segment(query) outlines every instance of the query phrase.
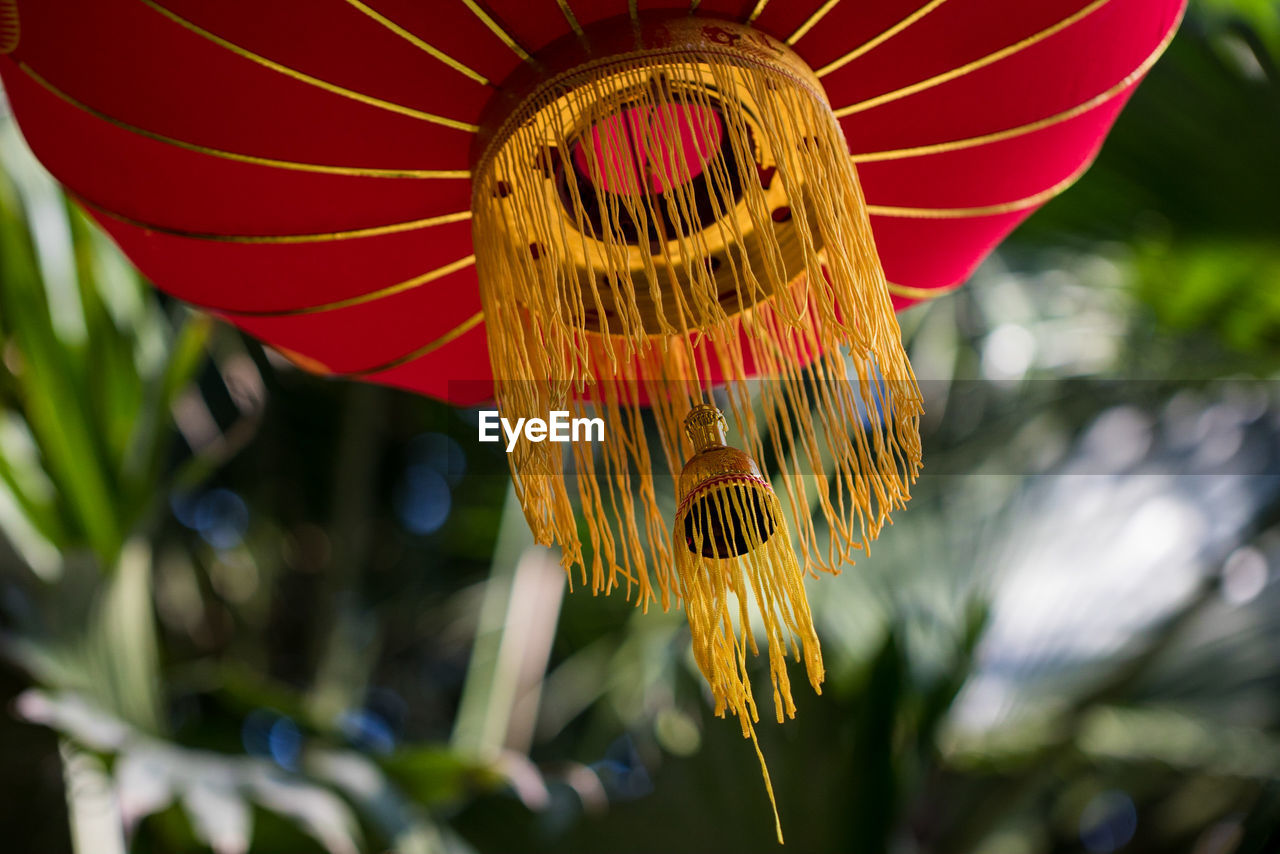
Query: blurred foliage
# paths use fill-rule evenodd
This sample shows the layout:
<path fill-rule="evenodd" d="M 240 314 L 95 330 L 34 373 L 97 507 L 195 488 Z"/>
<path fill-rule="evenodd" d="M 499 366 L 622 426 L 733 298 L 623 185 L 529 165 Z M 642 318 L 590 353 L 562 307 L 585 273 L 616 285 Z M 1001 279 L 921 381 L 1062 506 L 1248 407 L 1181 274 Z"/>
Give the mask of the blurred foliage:
<path fill-rule="evenodd" d="M 774 849 L 756 760 L 734 724 L 712 717 L 680 612 L 640 614 L 627 602 L 572 593 L 510 505 L 504 454 L 471 442 L 473 415 L 389 390 L 316 381 L 258 346 L 156 295 L 29 159 L 9 123 L 0 135 L 0 649 L 15 717 L 0 724 L 0 796 L 31 807 L 0 812 L 0 833 L 21 850 L 120 852 L 752 851 Z M 797 721 L 759 727 L 791 850 L 879 852 L 1259 852 L 1275 849 L 1280 818 L 1280 404 L 1280 215 L 1274 202 L 1280 187 L 1280 8 L 1267 0 L 1200 0 L 1167 55 L 1136 94 L 1089 175 L 1027 222 L 969 286 L 900 318 L 927 397 L 926 473 L 907 511 L 854 568 L 810 585 L 829 673 L 822 697 L 799 696 Z"/>
<path fill-rule="evenodd" d="M 1249 358 L 1248 364 L 1265 373 L 1280 366 L 1280 209 L 1274 201 L 1280 197 L 1280 112 L 1280 5 L 1271 0 L 1194 0 L 1181 32 L 1120 117 L 1094 167 L 1072 190 L 1035 215 L 1014 237 L 1015 245 L 1081 245 L 1096 241 L 1115 241 L 1110 250 L 1132 253 L 1135 284 L 1142 298 L 1175 333 L 1209 332 Z"/>
<path fill-rule="evenodd" d="M 234 601 L 251 627 L 267 628 L 253 601 L 256 561 L 243 542 L 244 504 L 234 492 L 204 482 L 214 472 L 226 473 L 248 439 L 257 437 L 265 391 L 254 360 L 234 337 L 211 341 L 212 321 L 182 308 L 166 306 L 22 149 L 12 123 L 2 129 L 6 171 L 0 178 L 0 402 L 0 528 L 10 552 L 3 555 L 5 595 L 0 649 L 50 693 L 26 692 L 16 702 L 19 715 L 59 732 L 72 840 L 79 851 L 127 850 L 183 850 L 203 843 L 222 853 L 248 850 L 251 836 L 272 850 L 300 850 L 307 837 L 334 854 L 359 851 L 367 835 L 408 853 L 449 848 L 423 810 L 502 783 L 499 773 L 432 744 L 392 748 L 324 704 L 326 670 L 318 672 L 312 697 L 276 681 L 248 657 L 194 654 L 181 643 L 163 643 L 155 615 L 191 632 L 203 654 L 230 645 L 233 631 L 215 601 Z M 361 478 L 367 409 L 352 406 L 343 462 Z M 183 517 L 208 550 L 201 553 L 173 539 L 174 517 Z M 377 761 L 340 746 L 364 739 L 379 747 Z M 340 648 L 350 627 L 339 618 L 331 632 Z M 359 528 L 366 523 L 358 508 L 340 523 Z M 267 759 L 241 752 L 256 738 Z M 325 659 L 343 678 L 340 654 Z M 101 816 L 119 815 L 115 831 Z"/>

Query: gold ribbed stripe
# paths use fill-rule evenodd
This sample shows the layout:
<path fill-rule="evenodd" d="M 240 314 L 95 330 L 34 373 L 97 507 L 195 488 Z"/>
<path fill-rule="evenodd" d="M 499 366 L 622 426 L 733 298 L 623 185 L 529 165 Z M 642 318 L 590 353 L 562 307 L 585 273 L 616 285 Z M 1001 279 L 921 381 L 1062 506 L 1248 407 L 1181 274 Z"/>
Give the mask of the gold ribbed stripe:
<path fill-rule="evenodd" d="M 1077 117 L 1100 106 L 1118 95 L 1142 78 L 1161 57 L 1177 33 L 1178 26 L 1176 21 L 1158 46 L 1132 73 L 1104 92 L 1080 104 L 1042 119 L 987 134 L 951 141 L 905 148 L 863 153 L 851 155 L 855 163 L 886 161 L 941 153 L 984 145 L 1034 132 Z"/>
<path fill-rule="evenodd" d="M 469 210 L 399 223 L 355 229 L 323 233 L 282 235 L 229 234 L 191 232 L 137 220 L 78 196 L 73 197 L 85 206 L 119 221 L 152 232 L 190 239 L 224 243 L 247 244 L 300 244 L 326 242 L 388 235 L 466 220 L 472 218 Z"/>
<path fill-rule="evenodd" d="M 750 24 L 754 22 L 762 13 L 770 0 L 758 0 L 752 11 L 746 19 L 745 23 Z"/>
<path fill-rule="evenodd" d="M 333 375 L 353 378 L 366 377 L 396 368 L 425 356 L 456 340 L 483 322 L 484 318 L 484 311 L 479 311 L 457 326 L 428 343 L 404 355 L 379 365 L 357 371 L 336 373 Z"/>
<path fill-rule="evenodd" d="M 1094 0 L 1086 6 L 1055 24 L 1004 48 L 958 67 L 902 88 L 835 110 L 835 115 L 840 118 L 870 109 L 929 89 L 966 75 L 1006 58 L 1038 43 L 1073 25 L 1107 4 L 1111 0 Z"/>
<path fill-rule="evenodd" d="M 815 26 L 838 4 L 839 0 L 825 0 L 827 1 L 807 19 L 785 42 L 789 45 L 793 45 L 797 42 Z"/>
<path fill-rule="evenodd" d="M 489 85 L 489 80 L 464 64 L 431 45 L 413 33 L 380 13 L 360 0 L 346 0 L 347 3 L 401 38 L 453 69 L 484 85 Z"/>
<path fill-rule="evenodd" d="M 568 4 L 567 0 L 555 0 L 560 9 L 566 21 L 572 30 L 579 39 L 584 39 L 585 33 Z"/>
<path fill-rule="evenodd" d="M 352 90 L 315 77 L 259 55 L 204 29 L 169 10 L 153 0 L 138 0 L 143 4 L 187 30 L 245 59 L 277 72 L 295 80 L 345 98 L 394 113 L 455 129 L 474 133 L 479 130 L 477 125 L 429 113 Z"/>
<path fill-rule="evenodd" d="M 19 63 L 19 68 L 39 85 L 71 106 L 118 128 L 154 141 L 191 151 L 232 161 L 285 170 L 358 177 L 417 179 L 466 179 L 471 176 L 469 170 L 423 170 L 353 167 L 316 164 L 262 157 L 231 152 L 181 140 L 144 129 L 118 119 L 83 103 L 56 87 L 25 63 Z"/>
<path fill-rule="evenodd" d="M 877 47 L 900 33 L 942 5 L 947 0 L 931 0 L 929 2 L 890 28 L 856 48 L 815 71 L 815 75 L 820 78 L 835 71 Z"/>
<path fill-rule="evenodd" d="M 1014 201 L 983 206 L 952 208 L 903 207 L 878 205 L 867 205 L 868 215 L 903 218 L 936 219 L 955 219 L 991 216 L 1015 212 L 1038 206 L 1062 193 L 1078 180 L 1093 163 L 1091 158 L 1065 179 L 1043 191 Z"/>
<path fill-rule="evenodd" d="M 465 6 L 495 35 L 520 58 L 527 62 L 533 62 L 531 55 L 483 8 L 477 0 L 462 0 Z"/>
<path fill-rule="evenodd" d="M 924 288 L 901 285 L 890 282 L 886 284 L 891 294 L 901 297 L 923 301 L 930 300 L 955 291 L 962 287 L 963 283 L 937 288 Z"/>
<path fill-rule="evenodd" d="M 271 310 L 243 310 L 227 309 L 204 304 L 192 303 L 198 308 L 228 316 L 245 317 L 288 317 L 309 315 L 343 309 L 376 301 L 404 293 L 473 265 L 476 257 L 472 255 L 402 282 L 378 290 L 339 300 L 317 305 Z"/>

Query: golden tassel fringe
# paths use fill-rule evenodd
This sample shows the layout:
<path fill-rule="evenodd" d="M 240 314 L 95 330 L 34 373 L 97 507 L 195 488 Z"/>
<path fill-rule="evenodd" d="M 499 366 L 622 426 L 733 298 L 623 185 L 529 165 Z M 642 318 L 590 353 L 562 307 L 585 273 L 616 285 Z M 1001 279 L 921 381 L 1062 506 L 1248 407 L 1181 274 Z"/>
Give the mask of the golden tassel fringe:
<path fill-rule="evenodd" d="M 697 662 L 710 683 L 718 714 L 736 713 L 748 737 L 758 715 L 747 675 L 747 656 L 757 652 L 749 621 L 749 598 L 765 619 L 776 719 L 795 713 L 785 663 L 788 647 L 801 659 L 816 690 L 822 678 L 821 656 L 803 588 L 803 575 L 838 571 L 904 506 L 920 466 L 919 391 L 906 357 L 848 145 L 816 78 L 786 46 L 745 27 L 684 16 L 645 31 L 645 45 L 625 55 L 595 59 L 544 80 L 497 125 L 476 165 L 473 201 L 475 249 L 498 404 L 505 417 L 544 417 L 555 409 L 606 421 L 604 444 L 573 443 L 568 467 L 560 444 L 520 442 L 510 458 L 514 486 L 538 542 L 561 547 L 565 569 L 598 594 L 621 589 L 641 607 L 685 603 Z M 718 385 L 749 456 L 774 468 L 783 500 L 770 489 L 765 500 L 780 530 L 739 558 L 707 559 L 674 542 L 658 500 L 693 449 L 680 429 L 686 412 L 708 399 Z M 702 139 L 720 141 L 694 181 L 680 141 L 693 122 Z M 635 186 L 627 163 L 646 163 L 657 192 L 612 194 L 604 187 Z M 713 496 L 714 512 L 739 517 L 744 493 L 727 488 Z M 647 117 L 622 134 L 615 117 L 626 109 Z M 581 145 L 598 145 L 599 156 L 573 159 Z"/>
<path fill-rule="evenodd" d="M 918 422 L 921 404 L 874 245 L 865 204 L 842 131 L 811 72 L 772 56 L 786 47 L 770 41 L 767 50 L 728 52 L 724 35 L 768 39 L 744 27 L 686 19 L 704 37 L 687 39 L 670 23 L 672 46 L 594 62 L 546 81 L 507 118 L 477 167 L 473 202 L 475 246 L 497 399 L 505 417 L 544 417 L 552 409 L 605 418 L 605 443 L 571 445 L 577 496 L 586 531 L 580 531 L 560 446 L 522 441 L 510 458 L 516 489 L 538 542 L 561 545 L 564 564 L 597 594 L 622 587 L 642 607 L 672 604 L 670 538 L 653 476 L 661 458 L 673 477 L 692 450 L 680 429 L 684 414 L 722 383 L 731 415 L 753 458 L 775 460 L 805 570 L 839 571 L 906 501 L 920 465 Z M 727 145 L 705 165 L 713 200 L 724 206 L 713 223 L 642 251 L 616 225 L 624 213 L 634 222 L 688 219 L 699 201 L 689 184 L 675 181 L 660 194 L 609 195 L 593 160 L 593 197 L 556 198 L 548 158 L 571 150 L 588 129 L 615 116 L 620 106 L 654 109 L 674 102 L 720 115 Z M 653 161 L 680 145 L 674 123 L 654 122 L 635 141 L 600 135 L 606 168 L 635 144 Z M 644 407 L 653 412 L 658 442 L 646 442 Z M 771 219 L 781 200 L 791 211 L 785 230 Z M 822 518 L 832 535 L 824 549 L 813 517 Z M 602 212 L 603 226 L 592 227 L 583 202 Z M 774 169 L 770 186 L 749 178 Z M 676 178 L 684 162 L 669 166 Z"/>

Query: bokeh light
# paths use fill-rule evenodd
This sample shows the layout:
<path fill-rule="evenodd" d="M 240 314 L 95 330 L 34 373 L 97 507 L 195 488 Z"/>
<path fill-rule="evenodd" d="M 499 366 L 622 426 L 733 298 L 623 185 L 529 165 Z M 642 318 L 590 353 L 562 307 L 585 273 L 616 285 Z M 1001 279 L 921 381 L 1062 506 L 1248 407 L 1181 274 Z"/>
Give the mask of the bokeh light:
<path fill-rule="evenodd" d="M 414 464 L 406 469 L 396 491 L 395 508 L 401 523 L 414 534 L 427 535 L 439 530 L 447 519 L 451 508 L 451 494 L 447 480 L 434 468 L 424 464 Z"/>
<path fill-rule="evenodd" d="M 1133 838 L 1138 826 L 1137 810 L 1132 800 L 1124 791 L 1108 790 L 1097 795 L 1087 804 L 1081 814 L 1079 824 L 1080 840 L 1087 850 L 1096 854 L 1109 854 L 1121 848 Z"/>

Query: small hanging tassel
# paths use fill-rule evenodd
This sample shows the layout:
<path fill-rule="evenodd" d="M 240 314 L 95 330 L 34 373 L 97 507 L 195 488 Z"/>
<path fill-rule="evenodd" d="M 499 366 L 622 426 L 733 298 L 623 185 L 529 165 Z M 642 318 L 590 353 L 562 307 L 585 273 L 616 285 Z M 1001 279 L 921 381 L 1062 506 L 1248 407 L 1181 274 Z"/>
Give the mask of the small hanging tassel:
<path fill-rule="evenodd" d="M 749 599 L 753 599 L 762 617 L 767 637 L 775 715 L 778 722 L 796 714 L 785 660 L 789 645 L 797 662 L 803 657 L 810 683 L 819 694 L 824 675 L 820 648 L 803 586 L 803 573 L 795 556 L 780 501 L 754 460 L 741 450 L 726 446 L 726 421 L 716 406 L 697 404 L 685 419 L 685 430 L 696 451 L 680 474 L 673 548 L 681 592 L 690 624 L 695 661 L 710 684 L 718 717 L 730 712 L 738 717 L 745 737 L 753 740 L 773 807 L 779 842 L 783 840 L 772 789 L 752 725 L 760 719 L 748 675 L 748 655 L 759 654 L 750 626 Z"/>

